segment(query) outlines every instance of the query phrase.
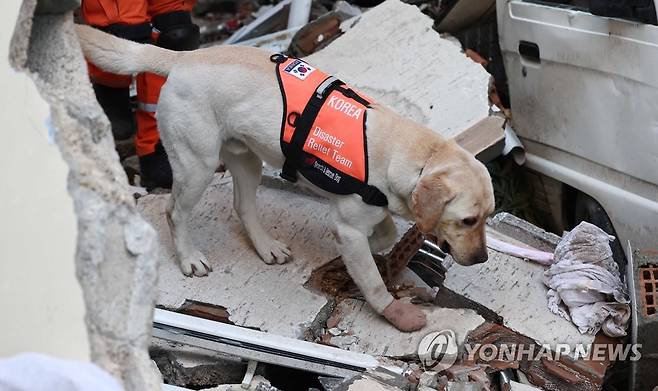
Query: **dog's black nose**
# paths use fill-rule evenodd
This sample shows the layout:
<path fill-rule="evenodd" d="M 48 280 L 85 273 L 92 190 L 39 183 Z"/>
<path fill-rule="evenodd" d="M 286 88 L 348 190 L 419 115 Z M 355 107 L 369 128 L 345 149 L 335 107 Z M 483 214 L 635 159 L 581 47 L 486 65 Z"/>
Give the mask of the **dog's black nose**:
<path fill-rule="evenodd" d="M 477 254 L 471 258 L 471 264 L 478 264 L 486 262 L 488 259 L 488 253 L 485 248 L 485 250 Z"/>

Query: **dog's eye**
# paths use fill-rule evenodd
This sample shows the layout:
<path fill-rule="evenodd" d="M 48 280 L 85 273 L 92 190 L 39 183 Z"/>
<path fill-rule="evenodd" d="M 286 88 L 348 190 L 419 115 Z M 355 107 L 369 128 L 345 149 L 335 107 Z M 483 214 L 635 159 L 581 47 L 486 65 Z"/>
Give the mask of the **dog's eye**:
<path fill-rule="evenodd" d="M 477 223 L 477 218 L 473 217 L 469 217 L 462 220 L 462 223 L 467 226 L 472 226 Z"/>

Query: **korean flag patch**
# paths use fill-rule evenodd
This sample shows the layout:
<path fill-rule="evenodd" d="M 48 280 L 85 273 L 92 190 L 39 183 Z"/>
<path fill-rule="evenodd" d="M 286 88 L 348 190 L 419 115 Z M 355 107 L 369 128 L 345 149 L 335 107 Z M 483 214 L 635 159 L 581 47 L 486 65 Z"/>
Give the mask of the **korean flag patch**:
<path fill-rule="evenodd" d="M 315 68 L 302 61 L 297 59 L 284 68 L 284 72 L 294 76 L 301 80 L 305 80 L 311 73 L 315 71 Z"/>

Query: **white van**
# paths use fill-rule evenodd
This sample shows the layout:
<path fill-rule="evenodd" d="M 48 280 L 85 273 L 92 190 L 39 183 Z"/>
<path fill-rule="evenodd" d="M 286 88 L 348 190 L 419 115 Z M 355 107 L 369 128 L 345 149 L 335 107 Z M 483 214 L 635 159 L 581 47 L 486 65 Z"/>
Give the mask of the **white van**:
<path fill-rule="evenodd" d="M 567 229 L 579 220 L 589 220 L 616 235 L 625 251 L 629 240 L 634 248 L 658 250 L 658 26 L 632 21 L 592 15 L 586 5 L 580 7 L 547 1 L 497 0 L 496 7 L 499 41 L 508 80 L 513 119 L 512 124 L 527 152 L 526 166 L 536 174 L 535 193 L 549 210 L 555 229 Z"/>

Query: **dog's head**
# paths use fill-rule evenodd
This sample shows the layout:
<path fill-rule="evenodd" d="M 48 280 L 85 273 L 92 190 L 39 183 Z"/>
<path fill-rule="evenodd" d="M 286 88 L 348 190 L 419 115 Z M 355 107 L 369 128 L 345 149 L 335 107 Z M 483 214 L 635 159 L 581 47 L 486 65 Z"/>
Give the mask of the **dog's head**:
<path fill-rule="evenodd" d="M 424 233 L 438 236 L 441 247 L 452 255 L 457 263 L 467 266 L 484 262 L 488 259 L 485 231 L 486 217 L 494 211 L 494 196 L 490 177 L 484 165 L 455 144 L 431 157 L 427 162 L 412 193 L 411 206 L 418 228 Z"/>

